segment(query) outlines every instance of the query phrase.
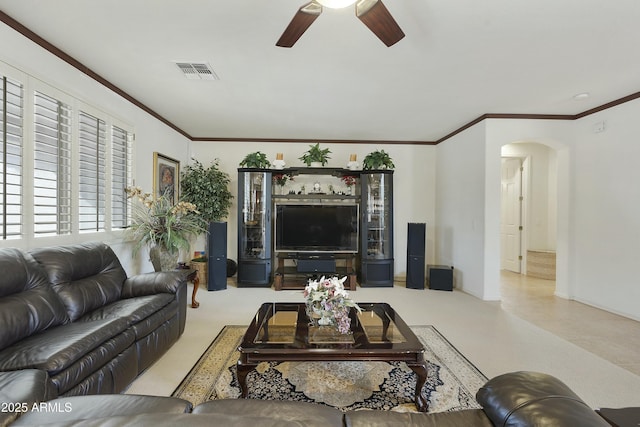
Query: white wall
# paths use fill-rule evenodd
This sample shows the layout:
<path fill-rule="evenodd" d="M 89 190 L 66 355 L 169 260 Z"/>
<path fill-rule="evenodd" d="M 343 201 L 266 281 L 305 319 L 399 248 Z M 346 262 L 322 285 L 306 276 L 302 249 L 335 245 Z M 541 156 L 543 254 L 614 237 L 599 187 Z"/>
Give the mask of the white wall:
<path fill-rule="evenodd" d="M 640 120 L 640 101 L 636 100 L 582 119 L 575 124 L 574 163 L 571 200 L 573 215 L 573 237 L 575 289 L 575 299 L 640 320 L 640 282 L 637 271 L 640 254 L 640 169 L 637 164 L 640 157 Z M 594 133 L 593 124 L 605 121 L 605 132 Z"/>
<path fill-rule="evenodd" d="M 357 154 L 357 158 L 360 163 L 368 153 L 377 149 L 382 149 L 389 153 L 396 166 L 394 174 L 394 224 L 395 276 L 401 280 L 406 276 L 406 246 L 408 222 L 427 222 L 427 262 L 432 263 L 434 259 L 435 189 L 435 147 L 419 145 L 395 145 L 335 144 L 321 144 L 321 148 L 329 148 L 331 152 L 328 167 L 345 167 L 351 154 Z M 206 166 L 215 158 L 220 158 L 220 168 L 231 176 L 231 190 L 234 196 L 234 200 L 228 220 L 228 257 L 237 259 L 237 169 L 239 164 L 248 153 L 262 150 L 272 162 L 278 153 L 283 153 L 287 166 L 304 166 L 298 158 L 309 149 L 309 144 L 301 143 L 276 143 L 228 142 L 192 142 L 191 147 L 191 156 L 196 158 Z M 291 185 L 297 190 L 300 186 L 297 182 Z M 200 240 L 199 245 L 204 249 L 204 241 Z"/>
<path fill-rule="evenodd" d="M 480 123 L 437 146 L 436 175 L 436 258 L 438 264 L 450 265 L 454 267 L 454 281 L 457 288 L 483 299 L 497 299 L 498 295 L 485 294 L 484 279 L 485 270 L 484 265 L 484 230 L 485 214 L 484 210 L 485 184 L 485 123 Z"/>
<path fill-rule="evenodd" d="M 0 62 L 4 63 L 78 99 L 87 104 L 108 114 L 133 127 L 135 134 L 134 151 L 136 184 L 150 192 L 152 188 L 153 151 L 157 151 L 185 163 L 188 159 L 188 148 L 189 140 L 121 97 L 85 75 L 3 24 L 0 24 Z M 137 259 L 132 259 L 130 247 L 122 244 L 122 235 L 118 231 L 111 234 L 84 234 L 79 236 L 31 239 L 0 242 L 2 247 L 15 246 L 27 249 L 32 247 L 70 243 L 91 240 L 102 240 L 112 245 L 128 273 L 153 270 L 144 253 Z M 130 88 L 133 95 L 136 88 Z M 33 138 L 30 134 L 25 138 Z M 25 186 L 32 185 L 28 181 Z"/>

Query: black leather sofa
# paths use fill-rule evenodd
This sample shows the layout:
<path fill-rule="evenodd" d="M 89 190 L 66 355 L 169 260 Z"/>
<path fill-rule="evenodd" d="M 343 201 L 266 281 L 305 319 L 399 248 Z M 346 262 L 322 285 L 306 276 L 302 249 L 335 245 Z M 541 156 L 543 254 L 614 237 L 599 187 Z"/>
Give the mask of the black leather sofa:
<path fill-rule="evenodd" d="M 61 396 L 113 393 L 121 392 L 143 371 L 162 355 L 184 332 L 186 317 L 186 277 L 182 271 L 141 274 L 128 278 L 113 250 L 104 243 L 93 243 L 42 248 L 26 252 L 15 249 L 0 249 L 0 392 L 1 402 L 26 403 L 45 401 Z M 19 414 L 0 407 L 0 426 Z"/>
<path fill-rule="evenodd" d="M 533 372 L 515 372 L 502 375 L 488 381 L 478 392 L 476 398 L 483 408 L 441 413 L 406 413 L 371 410 L 343 412 L 331 407 L 311 403 L 239 399 L 210 401 L 192 408 L 189 402 L 175 398 L 131 395 L 85 396 L 64 397 L 47 402 L 43 409 L 26 413 L 15 421 L 11 426 L 81 426 L 85 427 L 140 426 L 223 426 L 246 427 L 293 426 L 318 427 L 335 426 L 358 427 L 409 427 L 413 426 L 434 427 L 489 427 L 496 426 L 541 427 L 605 427 L 610 425 L 594 411 L 562 382 L 552 376 Z"/>

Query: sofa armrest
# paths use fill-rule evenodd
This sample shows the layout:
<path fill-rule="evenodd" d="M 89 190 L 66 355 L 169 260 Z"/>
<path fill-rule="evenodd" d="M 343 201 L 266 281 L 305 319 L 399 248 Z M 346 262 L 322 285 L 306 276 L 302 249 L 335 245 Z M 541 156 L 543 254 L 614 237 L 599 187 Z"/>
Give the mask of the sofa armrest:
<path fill-rule="evenodd" d="M 477 392 L 476 398 L 486 414 L 496 426 L 528 426 L 547 425 L 557 427 L 610 427 L 606 422 L 566 385 L 555 377 L 542 373 L 521 371 L 501 375 L 490 380 Z"/>
<path fill-rule="evenodd" d="M 169 293 L 176 294 L 181 287 L 186 287 L 187 275 L 181 271 L 177 270 L 175 271 L 170 271 L 156 272 L 136 275 L 126 279 L 123 286 L 122 293 L 122 298 L 128 298 L 155 294 L 160 293 Z"/>

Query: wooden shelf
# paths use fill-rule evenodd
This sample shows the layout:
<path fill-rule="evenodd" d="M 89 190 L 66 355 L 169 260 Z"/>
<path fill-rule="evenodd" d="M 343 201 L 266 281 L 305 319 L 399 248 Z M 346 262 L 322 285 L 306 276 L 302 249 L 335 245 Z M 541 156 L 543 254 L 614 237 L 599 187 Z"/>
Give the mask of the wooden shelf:
<path fill-rule="evenodd" d="M 357 286 L 356 279 L 356 274 L 353 268 L 353 260 L 354 254 L 334 254 L 333 259 L 338 260 L 344 260 L 344 266 L 336 266 L 335 271 L 325 272 L 317 271 L 319 272 L 307 273 L 299 272 L 296 267 L 284 265 L 286 259 L 298 259 L 296 253 L 282 253 L 278 255 L 278 265 L 274 277 L 274 286 L 276 291 L 283 290 L 303 290 L 307 284 L 308 277 L 317 276 L 337 276 L 342 277 L 347 276 L 348 278 L 345 284 L 345 288 L 355 292 Z"/>

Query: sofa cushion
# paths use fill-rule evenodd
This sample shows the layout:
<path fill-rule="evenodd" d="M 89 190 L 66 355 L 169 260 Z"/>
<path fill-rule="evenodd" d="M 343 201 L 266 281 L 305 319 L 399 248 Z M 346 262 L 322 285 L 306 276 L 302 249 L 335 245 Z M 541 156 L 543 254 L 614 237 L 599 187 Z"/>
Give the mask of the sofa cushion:
<path fill-rule="evenodd" d="M 608 427 L 609 425 L 600 417 L 566 385 L 555 377 L 543 373 L 520 371 L 501 375 L 490 380 L 477 392 L 476 399 L 482 406 L 485 412 L 495 425 L 507 426 L 539 425 L 560 427 L 564 426 L 571 427 L 575 426 L 586 427 Z"/>
<path fill-rule="evenodd" d="M 277 423 L 296 423 L 307 427 L 316 426 L 322 427 L 331 425 L 340 426 L 343 422 L 343 413 L 335 408 L 314 403 L 290 401 L 278 401 L 243 399 L 222 399 L 205 402 L 193 409 L 193 414 L 225 414 L 238 416 L 237 422 L 241 424 L 232 424 L 250 426 L 253 419 L 264 419 L 268 424 L 259 423 L 258 425 L 280 425 Z M 246 417 L 246 421 L 241 419 Z"/>
<path fill-rule="evenodd" d="M 481 409 L 471 409 L 457 411 L 437 413 L 417 413 L 371 410 L 350 411 L 345 413 L 345 425 L 348 427 L 409 427 L 413 426 L 428 427 L 493 427 L 493 424 Z"/>
<path fill-rule="evenodd" d="M 322 420 L 310 425 L 299 422 L 266 417 L 253 417 L 240 414 L 210 414 L 204 415 L 167 413 L 169 414 L 147 413 L 144 414 L 108 417 L 79 420 L 59 421 L 45 424 L 41 424 L 37 426 L 58 427 L 119 427 L 126 426 L 145 427 L 149 426 L 158 427 L 216 427 L 220 426 L 241 427 L 299 427 L 318 426 L 327 427 L 332 426 L 341 427 L 343 424 L 321 424 Z"/>
<path fill-rule="evenodd" d="M 133 329 L 136 335 L 137 340 L 147 335 L 169 318 L 176 315 L 177 307 L 174 295 L 168 294 L 159 294 L 141 297 L 131 298 L 120 300 L 106 306 L 93 311 L 82 317 L 79 321 L 87 321 L 114 318 L 124 318 Z M 167 311 L 166 307 L 173 302 L 176 307 Z"/>
<path fill-rule="evenodd" d="M 85 314 L 119 299 L 121 295 L 123 284 L 126 278 L 126 274 L 113 250 L 106 244 L 99 242 L 91 242 L 82 244 L 34 249 L 30 252 L 37 261 L 43 266 L 54 289 L 58 294 L 66 307 L 69 318 L 73 321 L 78 319 Z"/>
<path fill-rule="evenodd" d="M 0 269 L 2 276 L 0 283 L 0 334 L 0 350 L 24 338 L 49 328 L 69 322 L 65 307 L 58 296 L 49 285 L 45 272 L 31 256 L 16 249 L 0 249 Z"/>
<path fill-rule="evenodd" d="M 30 412 L 23 415 L 13 426 L 37 426 L 52 423 L 68 422 L 115 416 L 128 416 L 147 413 L 166 414 L 172 413 L 174 414 L 187 413 L 191 411 L 191 403 L 180 398 L 133 395 L 100 395 L 67 397 L 56 399 L 47 403 L 52 408 L 58 408 L 62 410 L 50 411 Z"/>
<path fill-rule="evenodd" d="M 63 370 L 102 344 L 124 331 L 128 326 L 126 319 L 105 319 L 88 322 L 76 322 L 56 327 L 24 339 L 0 351 L 0 371 L 4 371 L 33 368 L 45 370 L 51 375 Z"/>

